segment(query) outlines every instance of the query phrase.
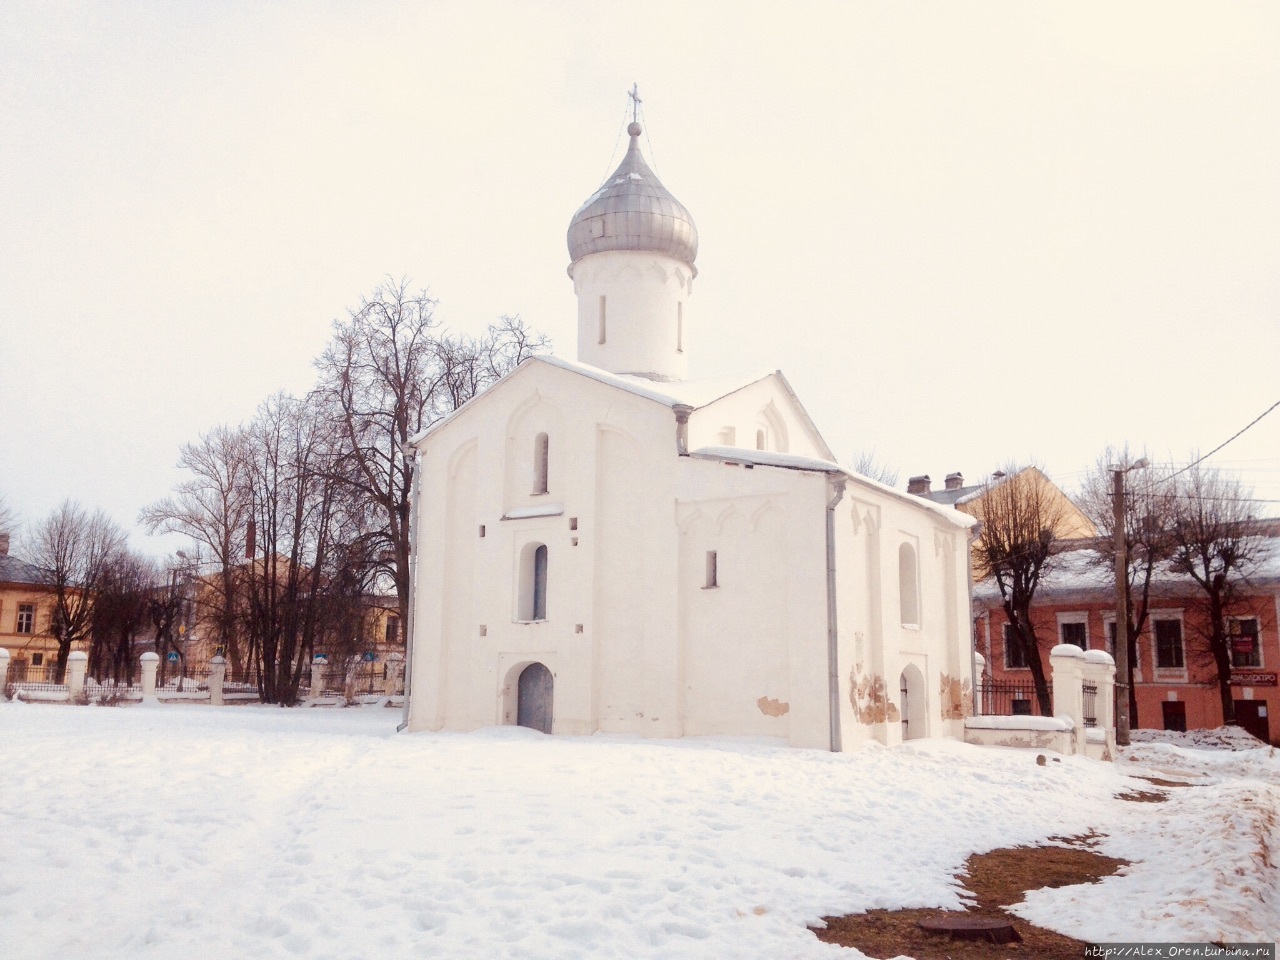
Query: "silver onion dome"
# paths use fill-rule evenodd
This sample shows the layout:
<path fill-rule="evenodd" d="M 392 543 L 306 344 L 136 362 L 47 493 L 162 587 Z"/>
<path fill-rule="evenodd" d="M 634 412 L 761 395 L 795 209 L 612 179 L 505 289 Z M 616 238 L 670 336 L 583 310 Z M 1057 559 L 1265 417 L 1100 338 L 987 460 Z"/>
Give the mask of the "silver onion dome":
<path fill-rule="evenodd" d="M 645 162 L 638 143 L 642 129 L 639 123 L 633 121 L 628 128 L 630 142 L 626 155 L 618 168 L 576 212 L 568 228 L 567 243 L 572 263 L 592 253 L 619 250 L 649 251 L 670 255 L 692 265 L 696 257 L 698 244 L 696 227 L 687 209 L 668 192 Z"/>

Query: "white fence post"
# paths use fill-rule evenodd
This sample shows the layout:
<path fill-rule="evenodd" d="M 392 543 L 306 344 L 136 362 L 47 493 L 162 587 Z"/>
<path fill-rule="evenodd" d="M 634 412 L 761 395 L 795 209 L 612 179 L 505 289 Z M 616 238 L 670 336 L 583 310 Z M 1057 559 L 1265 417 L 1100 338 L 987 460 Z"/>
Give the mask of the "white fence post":
<path fill-rule="evenodd" d="M 214 656 L 210 661 L 209 693 L 211 706 L 225 706 L 224 687 L 226 668 L 226 659 L 221 656 Z"/>
<path fill-rule="evenodd" d="M 1083 695 L 1084 651 L 1072 644 L 1060 644 L 1052 648 L 1050 654 L 1054 713 L 1056 717 L 1069 719 L 1074 723 L 1073 738 L 1076 753 L 1084 754 L 1085 740 L 1085 730 L 1083 712 Z"/>
<path fill-rule="evenodd" d="M 144 700 L 156 700 L 156 686 L 159 656 L 155 651 L 147 651 L 140 655 L 142 695 Z"/>
<path fill-rule="evenodd" d="M 309 691 L 309 699 L 315 700 L 321 698 L 323 691 L 323 680 L 324 670 L 327 662 L 318 655 L 313 658 L 311 669 L 311 683 Z"/>
<path fill-rule="evenodd" d="M 386 659 L 387 669 L 387 675 L 384 685 L 384 695 L 389 696 L 397 696 L 403 694 L 404 664 L 404 656 L 398 653 L 390 653 Z"/>
<path fill-rule="evenodd" d="M 973 675 L 975 679 L 975 684 L 972 694 L 972 706 L 971 715 L 976 716 L 982 715 L 981 690 L 985 681 L 984 677 L 986 662 L 985 657 L 975 650 L 973 654 Z"/>
<path fill-rule="evenodd" d="M 1105 733 L 1106 754 L 1111 757 L 1115 757 L 1115 713 L 1114 708 L 1115 686 L 1115 665 L 1111 655 L 1102 650 L 1090 650 L 1085 655 L 1085 678 L 1096 684 L 1095 711 L 1097 728 Z"/>
<path fill-rule="evenodd" d="M 68 655 L 67 666 L 68 697 L 73 701 L 83 694 L 87 669 L 87 654 L 82 651 L 73 651 Z"/>
<path fill-rule="evenodd" d="M 0 647 L 0 699 L 3 699 L 5 691 L 7 687 L 7 676 L 10 660 L 10 655 L 8 650 L 4 647 Z"/>

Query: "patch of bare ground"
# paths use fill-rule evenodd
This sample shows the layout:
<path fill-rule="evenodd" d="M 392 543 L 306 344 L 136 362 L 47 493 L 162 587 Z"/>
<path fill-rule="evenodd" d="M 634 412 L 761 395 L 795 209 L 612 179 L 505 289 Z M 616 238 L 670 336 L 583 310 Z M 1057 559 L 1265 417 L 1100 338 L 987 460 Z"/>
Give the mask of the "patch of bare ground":
<path fill-rule="evenodd" d="M 1153 791 L 1133 790 L 1115 795 L 1117 799 L 1126 801 L 1137 802 L 1154 803 L 1165 802 L 1168 798 L 1167 794 Z"/>
<path fill-rule="evenodd" d="M 1095 882 L 1118 871 L 1129 862 L 1104 856 L 1089 848 L 1097 841 L 1093 834 L 1080 837 L 1049 839 L 1063 846 L 1005 848 L 971 856 L 965 864 L 965 886 L 972 894 L 976 905 L 962 913 L 932 909 L 878 910 L 845 916 L 823 918 L 828 926 L 813 931 L 824 942 L 853 947 L 874 958 L 891 958 L 904 955 L 921 960 L 988 960 L 992 958 L 1043 958 L 1047 960 L 1080 960 L 1086 943 L 1035 926 L 1006 912 L 1002 907 L 1020 902 L 1027 891 Z M 1002 944 L 948 938 L 920 930 L 919 921 L 948 917 L 948 913 L 998 919 L 1010 923 L 1022 941 Z"/>
<path fill-rule="evenodd" d="M 1160 787 L 1190 787 L 1200 785 L 1196 783 L 1184 781 L 1174 781 L 1152 776 L 1147 776 L 1135 775 L 1135 779 L 1141 779 Z"/>

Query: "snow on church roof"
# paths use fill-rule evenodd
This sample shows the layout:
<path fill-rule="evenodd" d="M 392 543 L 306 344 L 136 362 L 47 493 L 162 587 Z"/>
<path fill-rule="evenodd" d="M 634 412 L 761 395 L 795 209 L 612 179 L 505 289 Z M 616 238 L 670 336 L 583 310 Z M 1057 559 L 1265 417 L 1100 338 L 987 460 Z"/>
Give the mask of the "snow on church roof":
<path fill-rule="evenodd" d="M 860 484 L 890 496 L 914 508 L 921 508 L 949 521 L 952 525 L 970 529 L 977 524 L 976 519 L 946 506 L 939 505 L 879 482 L 842 466 L 832 461 L 792 454 L 724 446 L 709 446 L 697 449 L 689 455 L 695 458 L 756 466 L 770 466 L 788 469 L 828 473 L 839 473 Z"/>
<path fill-rule="evenodd" d="M 682 403 L 698 409 L 772 375 L 773 371 L 680 381 L 657 381 L 631 374 L 616 374 L 588 364 L 547 355 L 539 355 L 529 359 L 548 363 L 671 407 Z"/>
<path fill-rule="evenodd" d="M 773 466 L 784 468 L 831 473 L 845 473 L 845 469 L 831 461 L 793 454 L 727 446 L 708 446 L 692 451 L 690 455 L 702 459 L 712 459 L 743 464 Z"/>
<path fill-rule="evenodd" d="M 656 381 L 633 375 L 616 374 L 588 364 L 549 355 L 536 355 L 521 362 L 520 369 L 532 363 L 543 363 L 569 371 L 669 407 L 686 404 L 696 409 L 776 374 L 782 379 L 788 391 L 794 393 L 778 371 L 681 381 Z M 466 408 L 465 404 L 408 439 L 409 445 L 416 445 L 429 435 L 450 422 Z"/>

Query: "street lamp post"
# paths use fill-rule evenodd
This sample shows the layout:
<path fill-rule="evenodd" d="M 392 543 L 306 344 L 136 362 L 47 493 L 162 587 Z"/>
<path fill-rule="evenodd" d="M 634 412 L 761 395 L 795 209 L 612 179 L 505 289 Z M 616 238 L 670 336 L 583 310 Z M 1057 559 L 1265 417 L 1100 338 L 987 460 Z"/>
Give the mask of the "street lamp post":
<path fill-rule="evenodd" d="M 1116 744 L 1126 747 L 1130 741 L 1130 699 L 1131 669 L 1128 640 L 1127 565 L 1127 552 L 1124 493 L 1125 489 L 1125 476 L 1129 471 L 1146 468 L 1149 464 L 1145 457 L 1126 467 L 1113 466 L 1113 515 L 1115 602 L 1115 652 L 1117 701 L 1116 706 Z"/>

